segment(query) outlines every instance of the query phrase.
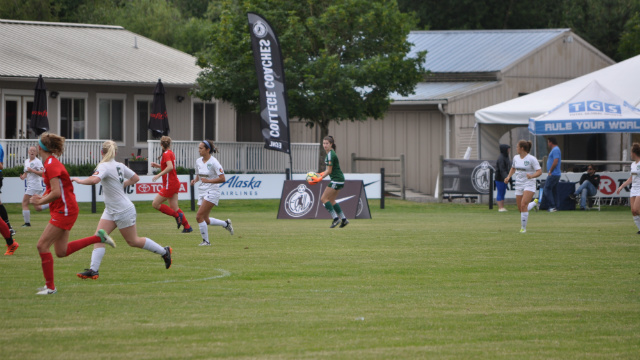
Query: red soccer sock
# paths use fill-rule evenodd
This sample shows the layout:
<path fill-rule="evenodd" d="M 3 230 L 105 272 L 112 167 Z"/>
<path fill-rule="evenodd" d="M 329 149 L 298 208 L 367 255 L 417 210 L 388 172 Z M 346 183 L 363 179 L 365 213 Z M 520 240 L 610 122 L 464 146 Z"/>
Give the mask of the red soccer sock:
<path fill-rule="evenodd" d="M 101 242 L 101 238 L 96 235 L 92 236 L 81 239 L 76 240 L 68 243 L 66 254 L 65 256 L 68 256 L 73 253 L 83 248 L 93 244 Z"/>
<path fill-rule="evenodd" d="M 181 213 L 183 216 L 182 225 L 184 229 L 186 229 L 190 228 L 190 226 L 187 220 L 186 216 L 181 209 L 178 209 L 178 213 Z"/>
<path fill-rule="evenodd" d="M 11 237 L 10 229 L 4 220 L 0 219 L 0 234 L 6 239 L 10 239 Z"/>
<path fill-rule="evenodd" d="M 54 280 L 54 271 L 53 258 L 52 253 L 48 252 L 46 253 L 39 253 L 41 260 L 42 268 L 46 286 L 49 289 L 55 289 Z"/>
<path fill-rule="evenodd" d="M 178 217 L 178 212 L 175 211 L 168 206 L 162 203 L 159 210 L 163 213 L 165 214 L 173 217 L 176 218 Z"/>

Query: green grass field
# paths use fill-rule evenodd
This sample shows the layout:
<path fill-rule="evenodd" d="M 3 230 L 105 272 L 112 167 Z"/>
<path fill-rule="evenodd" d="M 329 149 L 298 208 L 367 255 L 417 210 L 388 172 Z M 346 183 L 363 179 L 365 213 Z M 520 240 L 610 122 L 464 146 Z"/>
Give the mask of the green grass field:
<path fill-rule="evenodd" d="M 0 256 L 0 327 L 3 337 L 1 359 L 191 359 L 220 358 L 247 359 L 406 359 L 427 358 L 450 359 L 556 359 L 595 358 L 638 359 L 640 355 L 640 241 L 628 207 L 603 207 L 603 212 L 531 212 L 527 234 L 519 234 L 519 214 L 512 205 L 506 214 L 488 210 L 486 205 L 422 204 L 390 200 L 382 211 L 377 201 L 370 202 L 373 220 L 355 220 L 345 229 L 329 229 L 330 220 L 276 220 L 278 201 L 224 201 L 211 213 L 215 218 L 232 218 L 236 233 L 233 237 L 219 227 L 209 227 L 213 247 L 199 247 L 200 233 L 180 234 L 173 220 L 152 209 L 149 203 L 138 203 L 138 233 L 174 248 L 174 265 L 167 271 L 159 255 L 128 247 L 120 235 L 114 231 L 117 249 L 108 248 L 97 280 L 80 280 L 75 274 L 89 266 L 91 247 L 55 262 L 57 295 L 35 296 L 36 288 L 45 284 L 35 244 L 49 215 L 32 212 L 32 228 L 23 229 L 20 205 L 7 205 L 20 247 L 14 256 Z M 71 234 L 72 240 L 93 234 L 100 214 L 91 214 L 86 203 Z M 188 220 L 195 224 L 195 213 L 186 210 Z"/>

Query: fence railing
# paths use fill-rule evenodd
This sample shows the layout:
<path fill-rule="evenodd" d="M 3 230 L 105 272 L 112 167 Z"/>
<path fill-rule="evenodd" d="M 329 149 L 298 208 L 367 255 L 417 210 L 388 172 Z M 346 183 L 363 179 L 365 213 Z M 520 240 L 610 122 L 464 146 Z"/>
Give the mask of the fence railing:
<path fill-rule="evenodd" d="M 290 166 L 288 154 L 280 152 L 264 149 L 264 143 L 234 142 L 214 142 L 219 151 L 215 156 L 227 172 L 242 173 L 281 173 Z M 293 168 L 293 173 L 305 173 L 317 167 L 320 145 L 315 143 L 297 143 L 291 145 Z M 201 141 L 172 141 L 171 148 L 176 157 L 176 167 L 194 168 L 196 159 L 200 157 L 198 153 L 198 146 Z M 149 164 L 153 161 L 157 163 L 162 151 L 159 140 L 148 140 Z M 149 174 L 151 174 L 153 168 L 149 165 Z"/>
<path fill-rule="evenodd" d="M 215 144 L 221 152 L 215 155 L 227 172 L 242 173 L 283 173 L 285 168 L 290 167 L 288 154 L 265 149 L 263 143 L 234 142 L 216 142 Z M 101 148 L 104 140 L 66 140 L 64 153 L 60 159 L 61 163 L 78 165 L 99 163 L 101 159 Z M 292 173 L 304 173 L 316 169 L 319 156 L 319 144 L 313 143 L 297 143 L 291 145 L 293 165 Z M 37 139 L 6 139 L 0 141 L 4 149 L 5 156 L 4 167 L 9 168 L 23 165 L 25 160 L 28 156 L 28 147 L 37 145 Z M 172 141 L 172 149 L 176 156 L 176 166 L 187 168 L 194 168 L 196 160 L 199 156 L 197 148 L 200 141 Z M 148 151 L 149 165 L 152 161 L 156 162 L 161 153 L 161 148 L 158 140 L 148 140 Z M 148 165 L 148 173 L 152 174 L 152 168 Z"/>
<path fill-rule="evenodd" d="M 61 163 L 78 165 L 87 164 L 96 164 L 100 162 L 101 158 L 101 148 L 104 140 L 66 140 L 64 152 L 60 159 Z M 5 168 L 11 168 L 17 166 L 23 166 L 25 160 L 28 156 L 28 151 L 29 147 L 37 145 L 38 139 L 8 139 L 0 141 L 4 150 L 4 162 L 3 164 Z"/>

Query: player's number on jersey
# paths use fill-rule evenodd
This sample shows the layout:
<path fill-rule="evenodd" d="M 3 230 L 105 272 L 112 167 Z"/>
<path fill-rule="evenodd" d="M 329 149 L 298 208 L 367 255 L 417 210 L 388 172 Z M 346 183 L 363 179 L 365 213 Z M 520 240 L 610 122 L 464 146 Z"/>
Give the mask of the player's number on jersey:
<path fill-rule="evenodd" d="M 120 182 L 121 182 L 121 185 L 124 181 L 124 179 L 123 174 L 120 167 L 117 167 L 117 170 Z"/>

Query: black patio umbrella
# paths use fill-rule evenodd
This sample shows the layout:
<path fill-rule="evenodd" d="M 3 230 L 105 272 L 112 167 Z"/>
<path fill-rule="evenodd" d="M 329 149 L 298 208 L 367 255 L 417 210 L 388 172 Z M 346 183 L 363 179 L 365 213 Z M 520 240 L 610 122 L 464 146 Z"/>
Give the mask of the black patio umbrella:
<path fill-rule="evenodd" d="M 164 135 L 164 136 L 168 136 L 170 129 L 167 115 L 165 97 L 165 89 L 160 79 L 159 78 L 154 90 L 152 110 L 149 121 L 148 129 L 152 131 L 152 137 L 157 139 Z"/>
<path fill-rule="evenodd" d="M 42 75 L 40 75 L 37 81 L 35 89 L 34 98 L 30 121 L 30 127 L 38 136 L 49 130 L 49 124 L 47 108 L 47 100 L 46 87 Z"/>

